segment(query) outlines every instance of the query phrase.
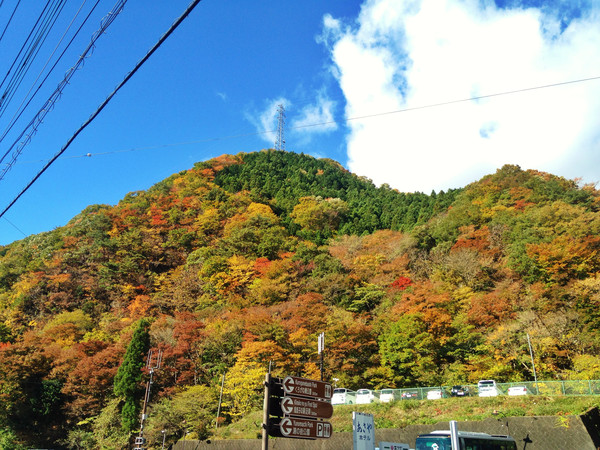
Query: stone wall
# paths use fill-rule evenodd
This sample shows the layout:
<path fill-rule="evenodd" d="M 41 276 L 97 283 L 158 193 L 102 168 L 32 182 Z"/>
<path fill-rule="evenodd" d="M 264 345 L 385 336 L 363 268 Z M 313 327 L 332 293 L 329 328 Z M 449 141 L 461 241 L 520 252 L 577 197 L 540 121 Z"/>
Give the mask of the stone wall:
<path fill-rule="evenodd" d="M 462 431 L 484 432 L 491 434 L 507 434 L 515 438 L 518 450 L 596 450 L 600 448 L 600 413 L 596 408 L 581 416 L 570 416 L 506 417 L 489 418 L 483 421 L 472 421 L 458 422 L 458 429 Z M 310 441 L 295 439 L 269 438 L 269 450 L 326 450 L 353 449 L 352 433 L 348 432 L 335 433 L 330 439 Z M 376 442 L 385 441 L 409 444 L 413 448 L 418 435 L 440 429 L 449 429 L 449 422 L 441 422 L 434 425 L 415 425 L 400 429 L 384 429 L 376 430 Z M 253 440 L 233 440 L 205 442 L 195 441 L 183 441 L 176 444 L 172 450 L 261 450 L 262 443 L 260 439 Z"/>

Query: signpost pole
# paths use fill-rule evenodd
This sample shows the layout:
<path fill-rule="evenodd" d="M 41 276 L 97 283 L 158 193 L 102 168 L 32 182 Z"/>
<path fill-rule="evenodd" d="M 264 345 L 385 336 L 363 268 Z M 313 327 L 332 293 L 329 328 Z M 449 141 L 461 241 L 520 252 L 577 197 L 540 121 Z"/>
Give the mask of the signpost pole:
<path fill-rule="evenodd" d="M 318 343 L 318 351 L 320 358 L 320 380 L 323 381 L 324 379 L 324 370 L 323 366 L 324 362 L 324 332 L 323 332 L 319 334 Z"/>
<path fill-rule="evenodd" d="M 290 376 L 283 378 L 271 377 L 267 374 L 265 380 L 265 398 L 263 412 L 263 439 L 262 450 L 268 450 L 268 440 L 267 435 L 277 437 L 301 439 L 323 439 L 330 438 L 332 434 L 332 424 L 321 419 L 333 417 L 333 410 L 331 400 L 333 389 L 330 383 L 300 377 Z"/>
<path fill-rule="evenodd" d="M 457 421 L 453 420 L 449 421 L 450 431 L 451 442 L 452 448 L 460 448 L 459 444 L 458 431 Z"/>
<path fill-rule="evenodd" d="M 269 424 L 269 404 L 271 381 L 271 375 L 269 371 L 265 377 L 265 387 L 264 396 L 263 413 L 262 446 L 262 450 L 268 450 Z"/>

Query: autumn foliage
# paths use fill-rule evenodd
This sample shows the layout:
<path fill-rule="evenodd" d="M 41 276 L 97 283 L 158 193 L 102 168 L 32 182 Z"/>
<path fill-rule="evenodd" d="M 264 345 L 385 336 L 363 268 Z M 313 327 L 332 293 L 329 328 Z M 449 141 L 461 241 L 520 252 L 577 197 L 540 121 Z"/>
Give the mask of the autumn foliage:
<path fill-rule="evenodd" d="M 325 332 L 324 375 L 348 388 L 425 386 L 476 382 L 481 377 L 513 382 L 532 378 L 525 333 L 532 338 L 539 379 L 599 378 L 600 284 L 600 194 L 594 187 L 509 165 L 463 189 L 426 195 L 401 193 L 350 174 L 334 162 L 284 152 L 266 151 L 217 158 L 172 176 L 143 192 L 129 193 L 117 206 L 92 205 L 63 227 L 0 248 L 0 426 L 30 446 L 85 448 L 118 447 L 129 439 L 125 430 L 135 429 L 144 383 L 149 379 L 140 345 L 135 344 L 136 324 L 142 323 L 151 348 L 162 351 L 162 365 L 155 375 L 146 431 L 151 443 L 162 439 L 161 430 L 168 429 L 171 443 L 186 430 L 201 438 L 210 435 L 221 382 L 225 391 L 219 423 L 235 420 L 261 405 L 261 382 L 269 365 L 274 375 L 320 376 L 316 337 Z"/>

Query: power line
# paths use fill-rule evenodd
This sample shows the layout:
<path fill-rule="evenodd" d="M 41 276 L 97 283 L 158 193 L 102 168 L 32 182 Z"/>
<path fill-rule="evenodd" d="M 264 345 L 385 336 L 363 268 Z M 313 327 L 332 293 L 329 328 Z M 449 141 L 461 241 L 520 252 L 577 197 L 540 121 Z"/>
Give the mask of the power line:
<path fill-rule="evenodd" d="M 103 156 L 140 151 L 182 146 L 221 141 L 269 134 L 273 134 L 275 131 L 264 131 L 262 132 L 250 132 L 242 134 L 235 134 L 212 138 L 208 138 L 190 141 L 173 143 L 162 144 L 140 147 L 135 147 L 124 149 L 101 152 L 89 152 L 84 154 L 65 156 L 61 159 L 66 159 L 87 158 L 97 156 Z M 23 161 L 16 164 L 21 164 L 45 162 L 49 160 L 32 160 L 28 161 Z"/>
<path fill-rule="evenodd" d="M 12 167 L 22 152 L 23 148 L 29 143 L 37 131 L 38 126 L 42 123 L 45 117 L 53 108 L 71 79 L 95 47 L 96 42 L 116 19 L 123 9 L 127 0 L 119 0 L 103 19 L 100 27 L 93 35 L 91 41 L 81 55 L 73 67 L 68 71 L 63 79 L 38 112 L 12 144 L 0 158 L 1 164 L 15 146 L 17 146 L 11 157 L 10 161 L 6 165 L 0 172 L 0 180 L 2 180 L 6 174 Z M 6 131 L 0 139 L 0 141 L 5 137 Z M 24 135 L 26 138 L 19 142 Z"/>
<path fill-rule="evenodd" d="M 33 27 L 30 31 L 25 41 L 22 45 L 20 49 L 3 79 L 0 83 L 0 89 L 4 84 L 4 83 L 10 74 L 21 54 L 24 50 L 29 40 L 35 31 L 35 30 L 43 16 L 44 13 L 49 4 L 49 0 L 39 16 L 36 22 Z M 16 7 L 15 10 L 16 12 Z M 14 15 L 14 10 L 13 13 Z"/>
<path fill-rule="evenodd" d="M 460 103 L 474 101 L 501 96 L 514 94 L 560 86 L 591 81 L 596 80 L 600 80 L 600 76 L 596 76 L 587 78 L 554 83 L 552 84 L 542 85 L 497 93 L 490 94 L 443 102 L 407 108 L 386 112 L 354 117 L 345 120 L 349 121 L 352 120 L 357 120 L 374 117 L 399 113 L 443 106 Z"/>
<path fill-rule="evenodd" d="M 482 99 L 514 94 L 560 86 L 599 80 L 600 76 L 590 77 L 549 84 L 490 94 L 412 107 L 360 116 L 351 117 L 343 120 L 347 122 L 418 110 L 438 107 Z M 41 175 L 70 145 L 74 139 L 104 107 L 106 104 L 139 67 L 169 35 L 165 34 L 147 55 L 105 101 L 101 106 L 67 143 L 44 167 L 34 178 L 0 214 L 1 218 Z M 276 132 L 272 130 L 217 137 L 185 142 L 127 149 L 98 153 L 88 153 L 84 155 L 71 156 L 70 158 L 76 158 L 115 154 L 120 153 L 193 144 L 215 141 L 234 139 L 269 134 Z M 332 124 L 336 125 L 337 121 L 325 121 L 316 123 L 291 127 L 291 129 L 301 129 Z M 192 1 L 188 9 L 192 9 L 202 0 Z M 179 24 L 176 20 L 171 28 Z"/>
<path fill-rule="evenodd" d="M 3 134 L 0 138 L 0 142 L 4 141 L 3 140 L 19 118 L 35 97 L 48 78 L 53 72 L 57 65 L 62 59 L 62 58 L 80 32 L 83 27 L 87 22 L 100 1 L 101 0 L 97 0 L 96 2 L 71 39 L 61 54 L 57 59 L 40 84 L 27 103 L 16 118 L 14 118 L 12 124 L 5 130 Z M 7 153 L 5 153 L 5 154 L 0 161 L 1 163 Z"/>
<path fill-rule="evenodd" d="M 351 121 L 371 118 L 418 110 L 438 107 L 478 100 L 542 89 L 561 86 L 578 83 L 600 80 L 600 76 L 591 77 L 550 84 L 524 88 L 521 89 L 466 98 L 411 107 L 395 110 L 351 117 L 338 121 L 333 120 L 289 127 L 288 129 L 295 130 L 334 124 L 341 122 L 347 123 Z M 96 156 L 102 156 L 130 152 L 189 145 L 211 142 L 243 138 L 256 136 L 277 134 L 278 130 L 266 130 L 261 131 L 238 134 L 227 135 L 190 141 L 174 143 L 170 143 L 110 151 L 94 153 L 90 152 L 82 155 L 74 155 L 66 158 L 82 158 Z M 36 161 L 26 161 L 29 163 L 47 161 L 45 160 L 38 160 Z"/>
<path fill-rule="evenodd" d="M 23 98 L 19 106 L 10 121 L 6 129 L 0 138 L 0 143 L 12 128 L 44 84 L 70 45 L 74 41 L 72 39 L 37 88 L 34 93 L 30 96 L 30 94 L 43 73 L 74 23 L 85 4 L 87 0 L 83 0 L 81 5 L 49 57 L 47 58 L 46 62 L 29 89 L 27 93 Z M 98 0 L 84 21 L 82 25 L 86 23 L 88 18 L 99 2 Z M 81 26 L 75 34 L 73 38 L 78 34 L 81 29 Z"/>
<path fill-rule="evenodd" d="M 597 80 L 600 80 L 600 76 L 579 79 L 554 83 L 545 85 L 541 85 L 496 93 L 453 100 L 405 108 L 383 112 L 351 117 L 344 120 L 346 122 L 371 118 L 400 113 L 433 108 L 455 104 L 462 103 L 507 95 L 511 95 L 530 91 L 543 89 Z M 329 121 L 292 127 L 290 129 L 300 129 L 337 123 L 337 121 Z"/>
<path fill-rule="evenodd" d="M 24 237 L 28 237 L 27 236 L 22 230 L 9 220 L 5 217 L 2 218 L 10 225 L 23 235 Z"/>
<path fill-rule="evenodd" d="M 193 0 L 182 14 L 160 38 L 157 42 L 136 65 L 133 70 L 126 75 L 124 79 L 97 109 L 84 124 L 82 124 L 79 128 L 61 149 L 38 173 L 28 184 L 11 202 L 0 214 L 1 218 L 54 162 L 65 152 L 75 139 L 100 113 L 107 105 L 116 94 L 133 76 L 150 57 L 179 26 L 202 0 Z"/>
<path fill-rule="evenodd" d="M 66 0 L 58 0 L 52 5 L 47 13 L 45 8 L 40 18 L 43 16 L 43 21 L 36 31 L 39 20 L 34 27 L 35 35 L 30 43 L 28 48 L 18 64 L 16 72 L 12 76 L 5 91 L 2 95 L 0 107 L 0 116 L 1 118 L 8 105 L 11 101 L 38 54 L 49 33 L 65 5 Z M 12 69 L 15 63 L 13 61 L 13 65 L 7 74 L 7 76 Z M 24 45 L 27 45 L 30 35 Z M 21 51 L 15 60 L 18 60 Z M 51 5 L 49 1 L 46 6 Z M 2 83 L 6 80 L 6 76 Z"/>
<path fill-rule="evenodd" d="M 13 18 L 19 5 L 21 0 L 18 0 L 18 1 L 15 7 L 14 8 L 12 13 L 2 33 L 0 36 L 0 41 L 2 40 Z"/>

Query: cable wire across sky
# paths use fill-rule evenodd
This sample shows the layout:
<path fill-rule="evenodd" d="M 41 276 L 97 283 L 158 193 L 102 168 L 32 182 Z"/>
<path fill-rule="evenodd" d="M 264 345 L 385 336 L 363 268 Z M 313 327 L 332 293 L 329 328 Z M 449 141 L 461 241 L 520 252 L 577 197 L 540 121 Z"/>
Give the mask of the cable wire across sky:
<path fill-rule="evenodd" d="M 4 85 L 4 82 L 8 79 L 6 88 L 2 95 L 0 103 L 0 118 L 1 118 L 12 100 L 23 80 L 26 74 L 29 70 L 65 5 L 66 0 L 58 0 L 53 3 L 48 2 L 12 64 L 1 83 L 0 87 Z M 14 73 L 11 73 L 16 64 L 16 69 Z"/>
<path fill-rule="evenodd" d="M 180 15 L 166 32 L 161 36 L 157 42 L 125 77 L 121 83 L 114 89 L 104 101 L 89 118 L 88 120 L 81 125 L 67 142 L 54 156 L 34 177 L 9 204 L 0 214 L 1 218 L 18 200 L 39 178 L 69 147 L 77 137 L 101 112 L 118 92 L 133 76 L 152 55 L 189 15 L 202 0 L 193 0 L 184 12 Z"/>
<path fill-rule="evenodd" d="M 276 105 L 286 106 L 286 149 L 339 162 L 346 170 L 402 192 L 436 192 L 468 185 L 507 163 L 591 184 L 598 180 L 600 133 L 596 124 L 600 108 L 600 60 L 594 57 L 600 48 L 600 37 L 596 25 L 600 6 L 588 5 L 566 20 L 562 11 L 547 10 L 531 1 L 527 11 L 514 5 L 464 6 L 450 6 L 431 0 L 418 0 L 431 7 L 408 11 L 396 2 L 356 0 L 348 2 L 321 2 L 317 0 L 281 5 L 243 1 L 232 10 L 220 2 L 207 2 L 180 27 L 97 117 L 63 150 L 68 140 L 187 7 L 191 0 L 152 0 L 148 3 L 128 2 L 124 12 L 101 40 L 84 70 L 80 71 L 0 184 L 0 213 L 40 170 L 45 170 L 4 216 L 29 234 L 63 226 L 91 205 L 118 204 L 127 192 L 140 192 L 173 175 L 218 155 L 253 152 L 272 147 L 277 131 Z M 66 55 L 41 91 L 0 144 L 0 158 L 61 80 L 69 63 L 74 64 L 97 26 L 89 22 Z M 44 0 L 38 3 L 21 2 L 1 44 L 0 82 L 43 7 L 61 0 Z M 0 137 L 49 55 L 84 0 L 69 0 L 0 124 Z M 35 90 L 96 0 L 88 1 L 30 94 Z M 20 237 L 8 223 L 0 220 L 0 246 Z M 5 0 L 0 11 L 0 34 L 10 17 L 17 0 Z M 117 0 L 103 0 L 89 21 L 97 22 Z M 447 16 L 443 27 L 436 27 L 429 14 L 439 10 Z M 374 13 L 376 4 L 398 19 L 392 24 Z M 11 157 L 16 145 L 0 164 L 0 171 Z M 543 26 L 561 22 L 561 29 Z M 418 19 L 423 27 L 410 28 Z M 468 35 L 478 39 L 461 40 Z"/>
<path fill-rule="evenodd" d="M 600 76 L 594 76 L 585 78 L 554 83 L 483 95 L 416 106 L 365 115 L 351 117 L 338 121 L 325 121 L 308 124 L 287 127 L 286 130 L 297 130 L 334 124 L 347 123 L 353 121 L 361 120 L 426 109 L 434 108 L 502 96 L 511 95 L 537 90 L 599 80 Z M 159 144 L 151 146 L 137 147 L 110 151 L 98 152 L 89 152 L 85 154 L 75 155 L 64 157 L 69 159 L 78 158 L 87 158 L 95 156 L 103 156 L 137 151 L 141 151 L 198 144 L 219 141 L 274 134 L 278 133 L 278 129 L 226 135 L 182 142 Z M 48 160 L 37 160 L 35 161 L 25 161 L 21 163 L 45 162 Z"/>
<path fill-rule="evenodd" d="M 93 35 L 91 41 L 72 68 L 66 74 L 64 78 L 33 118 L 0 158 L 0 163 L 2 163 L 12 150 L 14 150 L 9 161 L 0 171 L 0 182 L 15 163 L 25 147 L 31 140 L 46 116 L 52 109 L 73 76 L 93 50 L 97 40 L 104 34 L 107 29 L 115 20 L 126 4 L 127 0 L 119 0 L 102 21 L 100 28 Z M 5 136 L 10 128 L 10 126 L 0 139 L 0 142 Z"/>
<path fill-rule="evenodd" d="M 101 0 L 97 0 L 83 21 L 61 53 L 45 76 L 39 84 L 37 88 L 32 95 L 29 95 L 42 75 L 45 69 L 50 62 L 52 58 L 81 11 L 87 0 L 84 0 L 74 17 L 50 56 L 33 84 L 23 99 L 20 106 L 14 114 L 8 126 L 0 137 L 0 143 L 1 143 L 20 118 L 59 63 L 64 55 L 89 19 L 92 14 Z"/>

